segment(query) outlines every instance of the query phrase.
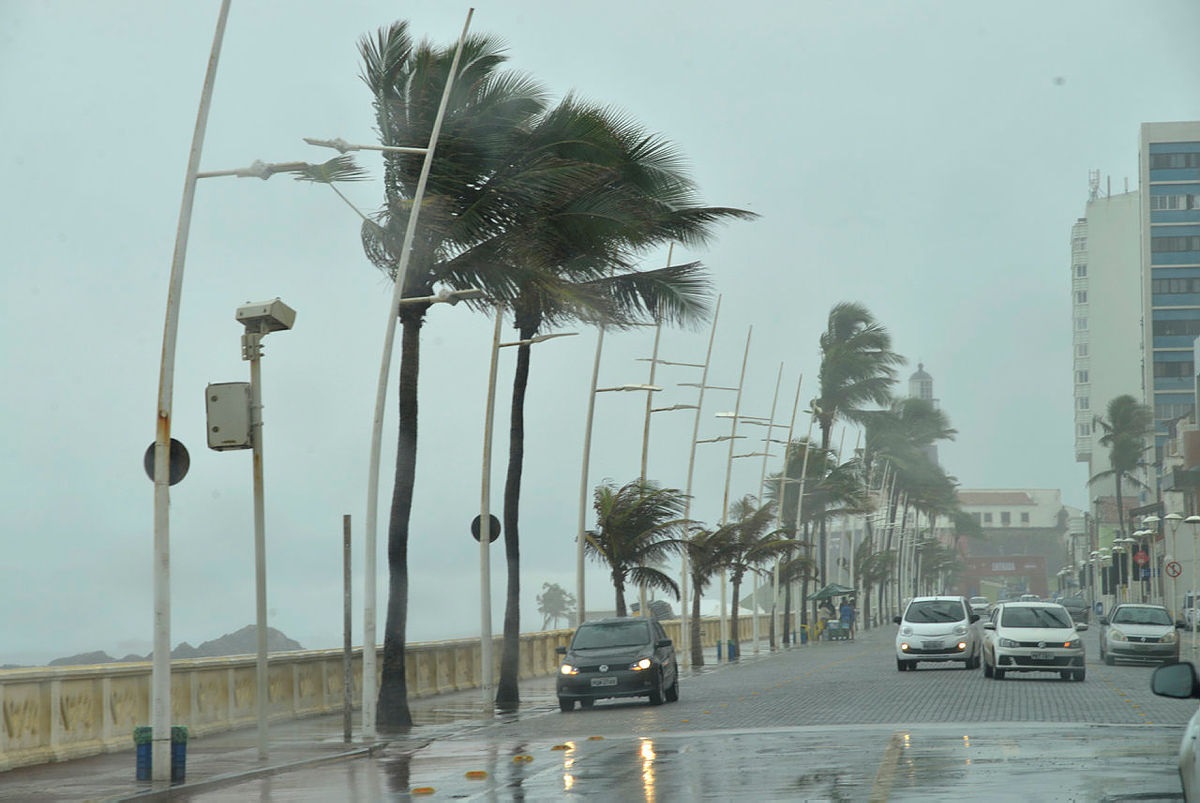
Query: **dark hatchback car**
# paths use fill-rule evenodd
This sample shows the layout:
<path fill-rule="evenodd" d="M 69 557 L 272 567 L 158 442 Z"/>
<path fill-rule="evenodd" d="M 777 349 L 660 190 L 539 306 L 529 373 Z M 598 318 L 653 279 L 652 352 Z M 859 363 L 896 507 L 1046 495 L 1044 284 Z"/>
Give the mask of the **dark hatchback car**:
<path fill-rule="evenodd" d="M 610 618 L 584 622 L 576 631 L 568 647 L 558 647 L 557 652 L 564 657 L 557 676 L 556 691 L 562 712 L 572 711 L 577 700 L 583 708 L 589 708 L 599 699 L 646 696 L 653 705 L 677 701 L 679 692 L 677 663 L 673 644 L 657 620 L 645 618 Z"/>
<path fill-rule="evenodd" d="M 1084 598 L 1077 596 L 1067 596 L 1062 598 L 1058 601 L 1068 612 L 1075 623 L 1089 623 L 1090 615 L 1090 607 Z"/>

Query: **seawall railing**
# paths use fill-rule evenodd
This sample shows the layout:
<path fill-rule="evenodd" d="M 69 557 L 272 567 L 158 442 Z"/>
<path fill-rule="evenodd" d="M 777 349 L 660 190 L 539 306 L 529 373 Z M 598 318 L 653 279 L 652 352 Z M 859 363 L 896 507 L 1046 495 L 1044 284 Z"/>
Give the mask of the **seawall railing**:
<path fill-rule="evenodd" d="M 133 728 L 150 722 L 151 662 L 129 662 L 82 666 L 40 667 L 0 670 L 0 771 L 133 748 Z M 171 661 L 172 724 L 186 726 L 196 736 L 256 725 L 256 656 L 244 655 Z M 339 712 L 344 707 L 345 653 L 341 648 L 270 653 L 268 667 L 268 715 L 271 722 Z M 481 647 L 479 638 L 407 644 L 406 681 L 411 699 L 480 687 Z M 572 631 L 563 629 L 521 635 L 519 678 L 551 675 L 558 667 L 557 647 L 567 645 Z M 707 617 L 701 621 L 701 644 L 715 646 L 721 633 L 718 617 Z M 361 647 L 352 651 L 352 700 L 360 701 L 362 657 Z M 750 637 L 753 617 L 745 616 L 739 620 L 740 641 Z M 678 645 L 679 620 L 663 620 L 663 626 Z M 495 638 L 493 678 L 498 677 L 502 638 Z M 770 617 L 760 615 L 760 632 L 765 639 Z"/>

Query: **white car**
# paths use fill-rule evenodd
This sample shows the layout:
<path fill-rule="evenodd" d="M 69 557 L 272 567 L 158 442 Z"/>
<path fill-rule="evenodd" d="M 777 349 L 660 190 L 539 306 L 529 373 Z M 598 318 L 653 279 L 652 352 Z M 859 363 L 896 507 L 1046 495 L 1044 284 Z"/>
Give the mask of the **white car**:
<path fill-rule="evenodd" d="M 990 600 L 984 596 L 971 596 L 968 601 L 972 612 L 978 614 L 982 617 L 990 606 L 991 604 Z"/>
<path fill-rule="evenodd" d="M 1078 632 L 1087 630 L 1087 624 L 1075 624 L 1066 608 L 1055 603 L 1018 601 L 995 607 L 990 619 L 984 623 L 983 652 L 984 675 L 1001 681 L 1008 672 L 1056 672 L 1063 679 L 1085 680 L 1085 649 Z"/>
<path fill-rule="evenodd" d="M 1154 670 L 1151 680 L 1151 688 L 1156 695 L 1181 699 L 1200 698 L 1200 682 L 1192 662 L 1185 662 L 1168 664 Z M 1200 737 L 1200 708 L 1187 724 L 1181 740 L 1178 758 L 1178 767 L 1185 800 L 1195 800 L 1200 793 L 1200 766 L 1196 752 L 1197 741 Z"/>
<path fill-rule="evenodd" d="M 980 643 L 978 628 L 974 625 L 981 617 L 972 612 L 965 598 L 958 596 L 930 596 L 912 598 L 902 616 L 895 616 L 894 621 L 900 626 L 896 639 L 897 670 L 915 670 L 918 662 L 963 662 L 966 669 L 978 668 L 980 660 Z"/>

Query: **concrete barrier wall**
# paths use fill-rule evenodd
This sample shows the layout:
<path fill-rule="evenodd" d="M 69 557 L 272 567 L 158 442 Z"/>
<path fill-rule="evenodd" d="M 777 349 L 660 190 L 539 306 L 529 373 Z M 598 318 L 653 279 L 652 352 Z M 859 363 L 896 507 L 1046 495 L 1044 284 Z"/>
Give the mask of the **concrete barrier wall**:
<path fill-rule="evenodd" d="M 0 771 L 133 748 L 133 728 L 150 723 L 151 663 L 141 662 L 62 667 L 47 667 L 0 670 Z M 171 661 L 172 724 L 185 726 L 196 736 L 256 725 L 256 656 L 246 655 L 214 658 Z M 270 653 L 268 667 L 269 718 L 273 722 L 342 711 L 344 703 L 344 652 L 339 649 Z M 410 699 L 480 687 L 480 639 L 409 643 L 406 652 L 406 678 Z M 557 647 L 568 645 L 572 630 L 564 629 L 521 635 L 519 678 L 550 675 L 558 669 Z M 352 698 L 357 708 L 361 695 L 361 647 L 352 651 Z M 712 647 L 719 640 L 719 620 L 714 617 L 701 620 L 702 645 Z M 681 636 L 679 620 L 662 621 L 669 636 L 678 644 Z M 503 640 L 495 638 L 493 678 L 498 677 Z M 751 638 L 752 617 L 740 618 L 741 639 Z M 760 616 L 761 636 L 766 637 L 769 616 Z"/>

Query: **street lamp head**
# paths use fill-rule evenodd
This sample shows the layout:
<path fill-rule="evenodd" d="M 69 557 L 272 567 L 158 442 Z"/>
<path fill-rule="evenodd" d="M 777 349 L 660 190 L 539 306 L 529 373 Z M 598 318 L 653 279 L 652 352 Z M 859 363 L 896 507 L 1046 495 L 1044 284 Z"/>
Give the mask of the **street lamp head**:
<path fill-rule="evenodd" d="M 662 390 L 662 387 L 646 384 L 626 384 L 618 386 L 601 388 L 596 388 L 596 392 L 631 391 L 657 392 Z"/>
<path fill-rule="evenodd" d="M 1200 515 L 1193 514 L 1189 516 L 1185 519 L 1185 523 L 1194 524 L 1200 524 Z"/>
<path fill-rule="evenodd" d="M 1156 515 L 1152 515 L 1145 516 L 1142 520 L 1143 525 L 1149 525 L 1156 524 L 1162 520 Z"/>
<path fill-rule="evenodd" d="M 1173 522 L 1174 523 L 1180 522 L 1184 520 L 1183 516 L 1178 513 L 1173 512 L 1168 514 L 1164 518 L 1164 520 Z"/>
<path fill-rule="evenodd" d="M 443 288 L 436 295 L 434 299 L 434 303 L 446 303 L 452 306 L 463 300 L 469 300 L 481 298 L 485 295 L 484 290 L 477 288 L 472 288 L 461 290 L 450 290 Z"/>

